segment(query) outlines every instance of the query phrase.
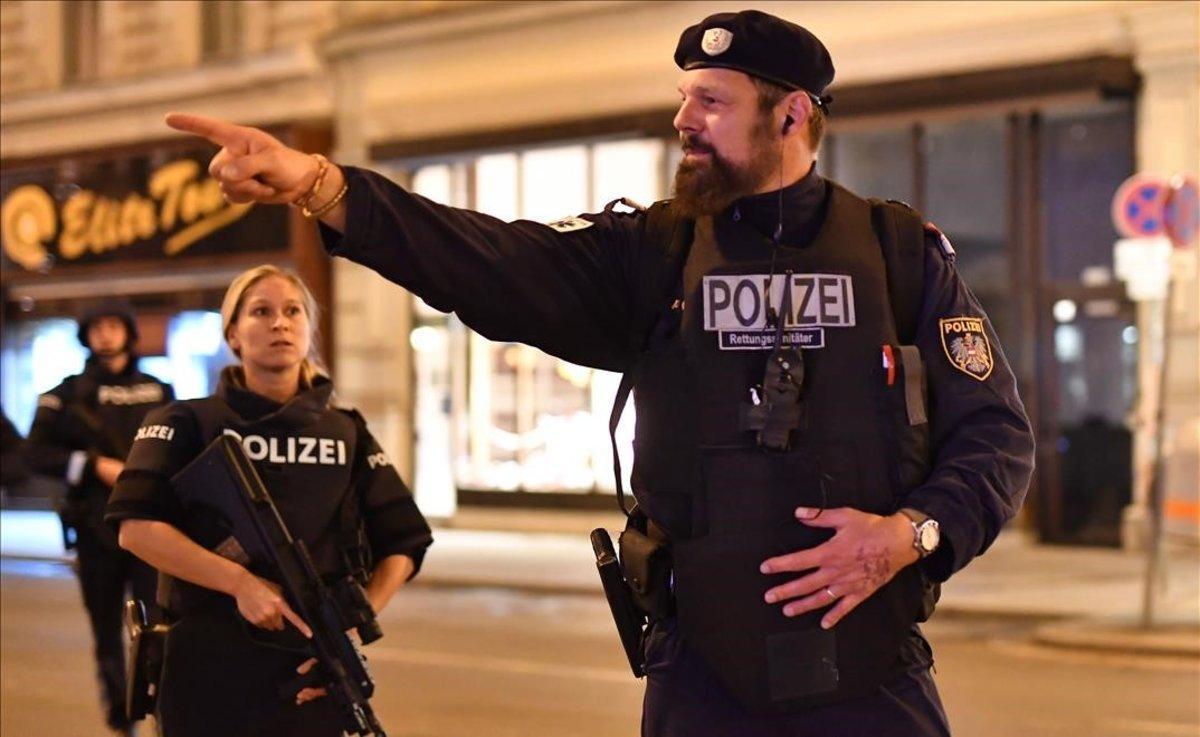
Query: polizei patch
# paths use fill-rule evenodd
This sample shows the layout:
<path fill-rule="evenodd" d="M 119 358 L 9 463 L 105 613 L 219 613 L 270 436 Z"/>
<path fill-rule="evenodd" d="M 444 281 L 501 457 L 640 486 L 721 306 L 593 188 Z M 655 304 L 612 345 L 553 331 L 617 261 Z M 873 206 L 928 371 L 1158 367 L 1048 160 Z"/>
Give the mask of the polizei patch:
<path fill-rule="evenodd" d="M 825 328 L 842 328 L 855 326 L 855 310 L 852 278 L 846 275 L 828 274 L 776 274 L 772 280 L 767 273 L 747 275 L 712 275 L 703 278 L 704 330 L 718 333 L 718 345 L 721 350 L 766 350 L 773 347 L 775 332 L 766 326 L 767 286 L 770 281 L 770 304 L 776 308 L 784 322 L 783 344 L 804 349 L 816 349 L 825 347 Z"/>
<path fill-rule="evenodd" d="M 994 367 L 993 357 L 982 319 L 973 317 L 956 317 L 939 319 L 939 330 L 943 347 L 947 357 L 953 366 L 964 373 L 980 381 L 986 380 Z"/>
<path fill-rule="evenodd" d="M 227 427 L 223 432 L 240 441 L 248 457 L 253 461 L 264 461 L 275 464 L 332 465 L 347 465 L 348 451 L 346 442 L 340 439 L 303 436 L 269 437 L 253 434 L 243 435 Z"/>

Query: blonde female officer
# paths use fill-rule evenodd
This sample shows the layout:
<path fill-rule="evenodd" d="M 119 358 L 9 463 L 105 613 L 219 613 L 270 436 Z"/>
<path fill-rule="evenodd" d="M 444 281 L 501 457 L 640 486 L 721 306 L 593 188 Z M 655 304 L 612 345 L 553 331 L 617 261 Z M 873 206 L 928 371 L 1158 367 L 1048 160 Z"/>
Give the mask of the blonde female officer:
<path fill-rule="evenodd" d="M 332 385 L 323 370 L 313 342 L 318 310 L 311 293 L 296 275 L 267 264 L 242 273 L 232 282 L 221 305 L 225 339 L 240 363 L 224 369 L 213 397 L 174 403 L 148 414 L 109 502 L 106 519 L 119 525 L 120 545 L 164 573 L 157 597 L 176 621 L 168 635 L 157 716 L 165 737 L 259 736 L 332 737 L 342 734 L 338 714 L 317 689 L 282 694 L 281 688 L 309 665 L 304 643 L 309 628 L 288 605 L 276 583 L 253 574 L 241 564 L 211 551 L 227 535 L 219 521 L 180 508 L 169 479 L 223 432 L 239 438 L 273 496 L 293 536 L 307 542 L 318 570 L 327 576 L 361 575 L 373 610 L 380 612 L 400 587 L 416 573 L 432 537 L 409 492 L 356 411 L 336 408 L 331 402 Z"/>

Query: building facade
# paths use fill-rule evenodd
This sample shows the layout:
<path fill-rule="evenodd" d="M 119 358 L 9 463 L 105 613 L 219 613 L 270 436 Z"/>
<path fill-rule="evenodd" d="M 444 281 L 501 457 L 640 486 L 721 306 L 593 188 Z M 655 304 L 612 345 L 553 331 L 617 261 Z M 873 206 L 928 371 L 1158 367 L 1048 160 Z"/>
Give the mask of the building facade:
<path fill-rule="evenodd" d="M 1177 284 L 1172 304 L 1131 301 L 1114 271 L 1109 201 L 1120 182 L 1135 171 L 1200 172 L 1200 7 L 1172 2 L 823 3 L 775 2 L 768 9 L 812 29 L 829 46 L 837 66 L 832 123 L 818 162 L 822 172 L 864 194 L 900 199 L 917 206 L 949 234 L 959 251 L 959 266 L 992 317 L 1013 365 L 1037 431 L 1039 470 L 1023 522 L 1049 540 L 1137 545 L 1143 533 L 1153 465 L 1164 317 L 1171 345 L 1166 385 L 1166 511 L 1169 531 L 1194 541 L 1200 528 L 1200 334 L 1195 249 L 1176 256 Z M 665 197 L 679 151 L 671 124 L 677 73 L 670 57 L 680 29 L 711 13 L 740 8 L 725 3 L 600 0 L 594 2 L 4 3 L 3 161 L 8 162 L 171 137 L 160 122 L 163 111 L 185 109 L 258 125 L 328 127 L 336 160 L 379 168 L 423 195 L 505 217 L 547 220 L 598 208 L 619 195 L 646 202 Z M 331 275 L 332 351 L 341 396 L 362 408 L 411 482 L 427 515 L 449 516 L 460 503 L 572 505 L 611 503 L 606 421 L 617 377 L 567 364 L 523 346 L 491 343 L 359 266 L 337 261 Z"/>

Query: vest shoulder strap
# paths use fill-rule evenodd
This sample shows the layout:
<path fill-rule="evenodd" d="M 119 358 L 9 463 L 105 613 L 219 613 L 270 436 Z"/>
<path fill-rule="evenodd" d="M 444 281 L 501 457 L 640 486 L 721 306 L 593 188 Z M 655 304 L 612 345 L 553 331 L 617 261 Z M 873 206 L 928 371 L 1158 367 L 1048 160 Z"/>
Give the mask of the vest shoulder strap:
<path fill-rule="evenodd" d="M 220 431 L 221 422 L 231 411 L 227 403 L 216 395 L 188 400 L 179 403 L 180 408 L 186 411 L 191 417 L 198 432 L 198 437 L 202 448 L 214 439 Z"/>
<path fill-rule="evenodd" d="M 644 245 L 648 252 L 637 272 L 636 305 L 630 327 L 628 354 L 630 359 L 617 390 L 609 420 L 609 431 L 618 504 L 623 513 L 630 516 L 632 509 L 626 506 L 616 431 L 634 384 L 639 361 L 648 339 L 664 309 L 670 305 L 682 275 L 684 263 L 691 246 L 694 220 L 682 216 L 665 200 L 654 203 L 645 213 L 645 232 Z"/>
<path fill-rule="evenodd" d="M 911 345 L 915 340 L 924 292 L 924 271 L 925 235 L 924 220 L 918 212 L 897 200 L 868 199 L 871 205 L 873 228 L 880 243 L 885 262 L 890 301 L 900 342 Z"/>
<path fill-rule="evenodd" d="M 369 577 L 373 561 L 365 529 L 365 501 L 361 484 L 363 467 L 366 463 L 365 450 L 369 436 L 365 419 L 357 409 L 337 406 L 338 411 L 350 418 L 355 428 L 355 450 L 349 484 L 338 510 L 338 544 L 346 570 L 364 585 Z"/>
<path fill-rule="evenodd" d="M 645 244 L 649 252 L 637 274 L 637 293 L 638 303 L 631 329 L 630 347 L 635 358 L 642 352 L 649 334 L 662 313 L 663 308 L 670 305 L 682 274 L 683 267 L 690 250 L 695 221 L 680 214 L 671 204 L 670 199 L 654 203 L 645 213 Z"/>

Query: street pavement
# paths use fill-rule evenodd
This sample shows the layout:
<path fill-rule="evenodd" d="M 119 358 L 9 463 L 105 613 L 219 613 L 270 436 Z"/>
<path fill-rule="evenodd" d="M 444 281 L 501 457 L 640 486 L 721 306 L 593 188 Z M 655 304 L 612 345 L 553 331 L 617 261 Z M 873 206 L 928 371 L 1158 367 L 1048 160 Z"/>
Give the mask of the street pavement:
<path fill-rule="evenodd" d="M 1193 546 L 1168 545 L 1159 595 L 1155 602 L 1153 628 L 1140 627 L 1146 555 L 1105 548 L 1041 545 L 1021 530 L 1006 530 L 989 550 L 944 584 L 938 610 L 942 614 L 1025 618 L 1044 622 L 1035 634 L 1045 644 L 1069 648 L 1105 649 L 1120 652 L 1161 652 L 1200 657 L 1200 552 Z M 419 586 L 494 587 L 528 592 L 600 595 L 601 591 L 587 535 L 594 526 L 608 528 L 615 540 L 622 523 L 619 513 L 462 508 L 454 518 L 435 525 L 435 542 L 415 583 Z M 62 559 L 56 519 L 51 513 L 4 511 L 0 517 L 0 553 L 7 557 Z"/>
<path fill-rule="evenodd" d="M 1194 546 L 1168 543 L 1150 628 L 1142 625 L 1146 554 L 1112 549 L 1037 544 L 1027 532 L 1009 529 L 1003 532 L 992 547 L 944 584 L 938 611 L 946 615 L 1025 618 L 1042 622 L 1033 634 L 1041 643 L 1064 648 L 1185 655 L 1200 659 L 1200 552 Z M 422 577 L 426 585 L 499 586 L 531 591 L 599 593 L 592 555 L 585 536 L 594 527 L 606 527 L 615 539 L 623 521 L 618 514 L 469 509 L 459 512 L 452 525 L 438 529 Z"/>
<path fill-rule="evenodd" d="M 604 602 L 598 595 L 539 592 L 497 587 L 460 587 L 444 582 L 402 590 L 381 618 L 386 637 L 366 649 L 378 690 L 373 702 L 391 737 L 636 737 L 643 686 L 628 673 Z M 1037 621 L 1019 617 L 960 616 L 940 611 L 926 629 L 936 655 L 936 677 L 956 737 L 1193 737 L 1200 733 L 1200 666 L 1194 658 L 1103 653 L 1044 647 L 1031 638 Z M 104 737 L 90 655 L 90 637 L 75 581 L 63 563 L 6 559 L 0 562 L 0 734 L 4 737 Z"/>

